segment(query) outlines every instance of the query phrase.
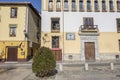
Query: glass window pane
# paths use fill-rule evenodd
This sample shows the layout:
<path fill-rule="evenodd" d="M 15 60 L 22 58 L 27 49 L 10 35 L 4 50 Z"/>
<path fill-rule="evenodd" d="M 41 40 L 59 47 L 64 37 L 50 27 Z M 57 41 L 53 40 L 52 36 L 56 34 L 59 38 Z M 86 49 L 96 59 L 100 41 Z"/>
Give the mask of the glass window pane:
<path fill-rule="evenodd" d="M 110 11 L 113 11 L 114 9 L 113 5 L 113 1 L 109 1 L 109 5 Z"/>
<path fill-rule="evenodd" d="M 60 26 L 59 21 L 61 19 L 57 18 L 52 18 L 51 22 L 52 21 L 51 25 L 52 23 L 52 30 L 60 30 Z"/>
<path fill-rule="evenodd" d="M 120 11 L 120 1 L 117 1 L 117 10 Z"/>
<path fill-rule="evenodd" d="M 99 5 L 97 0 L 94 2 L 94 7 L 95 11 L 99 11 Z"/>
<path fill-rule="evenodd" d="M 52 48 L 59 48 L 59 37 L 55 36 L 53 37 L 52 38 Z"/>
<path fill-rule="evenodd" d="M 102 11 L 106 11 L 106 2 L 103 0 L 102 3 Z"/>
<path fill-rule="evenodd" d="M 10 25 L 9 36 L 14 37 L 16 36 L 16 25 Z"/>
<path fill-rule="evenodd" d="M 91 1 L 87 1 L 87 11 L 91 11 Z"/>
<path fill-rule="evenodd" d="M 80 0 L 79 3 L 79 7 L 80 11 L 83 11 L 84 9 L 83 0 Z"/>
<path fill-rule="evenodd" d="M 53 11 L 53 1 L 51 0 L 49 0 L 48 7 L 48 11 Z"/>
<path fill-rule="evenodd" d="M 11 18 L 16 18 L 17 16 L 17 8 L 11 8 Z"/>
<path fill-rule="evenodd" d="M 75 0 L 72 0 L 72 11 L 75 11 L 76 9 L 76 4 Z"/>
<path fill-rule="evenodd" d="M 64 11 L 67 11 L 68 9 L 68 1 L 66 0 L 64 2 Z"/>

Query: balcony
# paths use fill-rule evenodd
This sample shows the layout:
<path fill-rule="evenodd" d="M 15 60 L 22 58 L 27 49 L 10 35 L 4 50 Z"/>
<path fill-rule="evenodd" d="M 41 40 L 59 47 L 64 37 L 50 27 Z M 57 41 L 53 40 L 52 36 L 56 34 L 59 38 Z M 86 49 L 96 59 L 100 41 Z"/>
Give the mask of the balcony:
<path fill-rule="evenodd" d="M 79 29 L 79 35 L 84 34 L 98 34 L 99 32 L 98 25 L 91 25 L 85 26 L 87 25 L 81 25 Z"/>

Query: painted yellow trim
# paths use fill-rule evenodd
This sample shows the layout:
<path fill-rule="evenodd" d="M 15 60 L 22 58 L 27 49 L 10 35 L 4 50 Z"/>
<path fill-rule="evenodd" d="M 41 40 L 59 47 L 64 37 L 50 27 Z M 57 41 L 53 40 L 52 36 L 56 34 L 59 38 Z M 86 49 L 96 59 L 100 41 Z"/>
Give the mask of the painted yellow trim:
<path fill-rule="evenodd" d="M 111 53 L 115 54 L 120 53 L 119 48 L 119 44 L 118 42 L 120 38 L 120 34 L 116 32 L 102 32 L 98 33 L 100 34 L 98 37 L 98 49 L 99 53 L 108 54 L 106 53 Z M 80 54 L 81 52 L 81 46 L 80 35 L 79 37 L 78 32 L 74 32 L 75 34 L 75 40 L 66 40 L 66 33 L 68 32 L 65 32 L 64 35 L 64 54 Z M 44 32 L 40 33 L 42 34 L 41 39 L 41 46 L 45 46 L 51 48 L 52 44 L 51 37 L 54 36 L 59 36 L 60 38 L 60 48 L 62 48 L 63 44 L 62 45 L 63 39 L 62 31 L 61 33 L 56 33 Z M 46 41 L 46 42 L 43 41 L 43 37 Z M 47 36 L 44 35 L 47 34 Z"/>

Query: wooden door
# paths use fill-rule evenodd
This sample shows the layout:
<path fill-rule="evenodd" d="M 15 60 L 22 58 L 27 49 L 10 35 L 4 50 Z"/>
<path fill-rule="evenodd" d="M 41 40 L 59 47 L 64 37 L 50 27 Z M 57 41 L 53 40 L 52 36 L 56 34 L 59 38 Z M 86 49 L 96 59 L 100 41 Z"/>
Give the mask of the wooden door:
<path fill-rule="evenodd" d="M 60 50 L 52 50 L 54 56 L 56 60 L 57 61 L 61 61 L 62 59 L 62 51 Z"/>
<path fill-rule="evenodd" d="M 94 42 L 85 42 L 85 57 L 86 61 L 94 61 L 95 59 L 95 46 Z"/>
<path fill-rule="evenodd" d="M 8 48 L 7 61 L 17 61 L 17 47 L 8 47 Z"/>

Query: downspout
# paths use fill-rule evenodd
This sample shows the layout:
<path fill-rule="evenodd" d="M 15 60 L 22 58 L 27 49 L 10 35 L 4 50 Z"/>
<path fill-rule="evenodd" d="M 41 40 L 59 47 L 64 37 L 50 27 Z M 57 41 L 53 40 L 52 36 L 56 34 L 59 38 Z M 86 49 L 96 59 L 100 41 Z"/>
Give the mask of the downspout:
<path fill-rule="evenodd" d="M 27 49 L 26 54 L 24 52 L 24 58 L 26 62 L 27 56 L 25 59 L 25 56 L 28 52 L 28 48 L 29 44 L 28 39 L 28 26 L 29 28 L 28 21 L 29 17 L 27 16 L 29 15 L 28 12 L 29 8 L 28 10 L 28 4 L 26 4 L 26 9 L 25 22 L 25 32 L 24 33 L 25 39 L 24 39 L 27 43 L 26 51 Z M 26 32 L 27 36 L 26 38 L 25 34 Z"/>
<path fill-rule="evenodd" d="M 63 48 L 62 59 L 63 57 L 62 61 L 64 61 L 64 8 L 63 1 L 65 0 L 62 0 L 62 20 L 63 24 L 62 29 L 63 27 L 63 34 L 62 32 L 63 38 Z"/>
<path fill-rule="evenodd" d="M 28 5 L 26 3 L 26 11 L 25 24 L 25 30 L 28 36 Z M 28 38 L 25 37 L 25 41 L 28 41 Z"/>

